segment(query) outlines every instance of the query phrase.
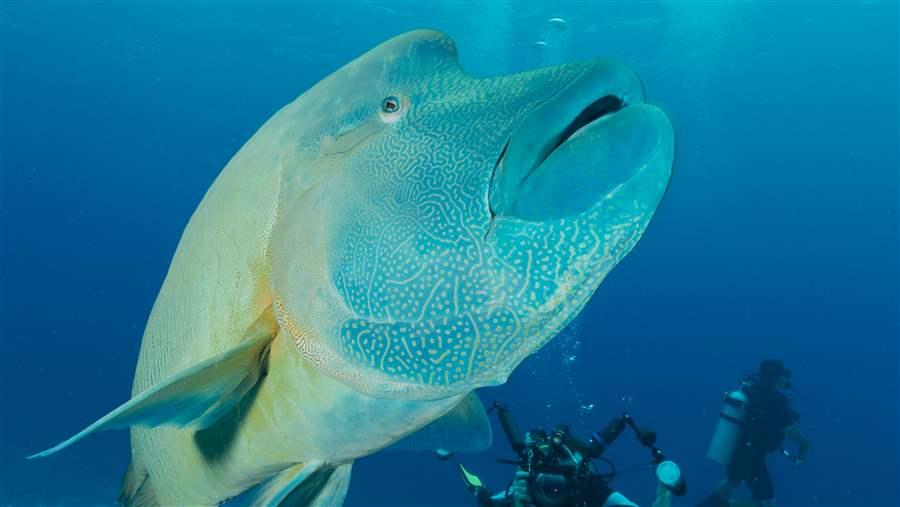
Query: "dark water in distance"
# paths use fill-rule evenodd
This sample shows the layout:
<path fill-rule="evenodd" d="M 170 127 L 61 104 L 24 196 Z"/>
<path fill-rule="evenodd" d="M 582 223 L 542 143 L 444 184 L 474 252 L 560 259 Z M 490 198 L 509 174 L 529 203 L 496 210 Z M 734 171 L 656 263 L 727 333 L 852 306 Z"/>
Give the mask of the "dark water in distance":
<path fill-rule="evenodd" d="M 49 459 L 27 463 L 22 457 L 56 442 L 127 399 L 144 324 L 188 216 L 221 168 L 264 120 L 297 95 L 359 54 L 394 35 L 422 26 L 442 29 L 456 39 L 464 67 L 478 75 L 501 74 L 579 58 L 612 57 L 633 67 L 645 82 L 647 99 L 667 109 L 677 129 L 677 155 L 670 189 L 642 242 L 610 275 L 573 326 L 519 368 L 505 386 L 479 391 L 485 403 L 500 398 L 512 406 L 522 428 L 568 421 L 578 433 L 599 428 L 624 409 L 657 430 L 661 448 L 683 466 L 691 493 L 676 505 L 693 505 L 721 477 L 722 469 L 704 457 L 723 393 L 767 355 L 786 360 L 800 393 L 795 405 L 814 448 L 808 463 L 797 470 L 775 455 L 770 459 L 780 506 L 898 506 L 898 79 L 898 4 L 885 2 L 825 3 L 384 3 L 4 3 L 0 4 L 0 489 L 0 505 L 111 505 L 128 460 L 127 431 L 100 433 Z M 378 454 L 355 463 L 348 507 L 473 505 L 451 466 L 424 454 Z M 494 447 L 483 455 L 459 457 L 496 489 L 505 485 L 513 470 L 492 460 L 511 456 L 496 426 Z M 622 474 L 614 484 L 643 506 L 650 503 L 654 479 L 646 472 Z M 608 454 L 622 469 L 643 465 L 647 456 L 635 443 L 623 437 Z M 559 15 L 569 23 L 565 34 L 549 31 L 546 20 Z M 536 51 L 531 43 L 544 38 L 551 46 Z"/>

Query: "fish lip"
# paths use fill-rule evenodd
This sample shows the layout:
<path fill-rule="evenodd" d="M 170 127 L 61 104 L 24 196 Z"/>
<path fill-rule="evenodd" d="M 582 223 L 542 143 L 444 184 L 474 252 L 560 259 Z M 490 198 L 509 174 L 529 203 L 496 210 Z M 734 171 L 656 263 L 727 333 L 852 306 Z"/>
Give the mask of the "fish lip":
<path fill-rule="evenodd" d="M 602 119 L 616 114 L 630 106 L 622 97 L 610 94 L 601 97 L 593 102 L 579 113 L 556 137 L 553 147 L 541 156 L 537 162 L 529 169 L 522 181 L 526 179 L 532 173 L 558 149 L 580 131 L 594 124 Z M 508 136 L 503 146 L 497 160 L 494 165 L 489 180 L 489 189 L 493 184 L 498 170 L 503 163 L 511 141 L 512 136 Z M 606 100 L 611 108 L 597 111 L 591 111 L 591 107 Z"/>
<path fill-rule="evenodd" d="M 572 76 L 561 83 L 544 99 L 532 107 L 513 128 L 501 150 L 489 178 L 488 205 L 491 217 L 510 215 L 526 181 L 557 149 L 567 144 L 568 140 L 585 128 L 628 108 L 644 103 L 643 85 L 635 73 L 626 66 L 610 60 L 600 60 L 573 65 L 581 66 Z"/>
<path fill-rule="evenodd" d="M 538 160 L 530 170 L 529 174 L 539 167 L 545 161 L 552 155 L 552 153 L 561 147 L 580 131 L 603 119 L 614 115 L 632 105 L 626 102 L 625 98 L 613 94 L 609 94 L 601 97 L 591 103 L 580 112 L 555 139 L 553 148 L 549 150 Z"/>
<path fill-rule="evenodd" d="M 591 126 L 602 120 L 613 116 L 636 104 L 629 104 L 623 97 L 611 94 L 606 94 L 592 102 L 567 123 L 565 128 L 551 138 L 553 146 L 544 152 L 519 179 L 518 184 L 522 184 L 541 167 L 544 162 L 557 150 L 563 146 L 580 131 Z M 482 239 L 486 240 L 494 229 L 497 216 L 504 216 L 503 212 L 495 209 L 492 203 L 491 195 L 494 190 L 495 181 L 505 162 L 508 151 L 513 138 L 514 133 L 507 138 L 493 167 L 488 181 L 486 201 L 486 206 L 488 213 L 488 226 Z M 605 100 L 615 100 L 614 106 L 608 110 L 591 113 L 590 109 L 593 105 Z M 637 171 L 627 179 L 630 180 L 637 176 L 641 171 Z M 637 103 L 643 103 L 642 99 Z"/>

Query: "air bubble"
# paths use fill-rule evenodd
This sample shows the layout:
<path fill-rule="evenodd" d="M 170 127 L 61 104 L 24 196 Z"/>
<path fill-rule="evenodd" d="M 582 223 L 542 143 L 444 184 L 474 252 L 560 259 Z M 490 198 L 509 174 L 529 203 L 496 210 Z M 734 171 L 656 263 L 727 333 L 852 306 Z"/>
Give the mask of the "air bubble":
<path fill-rule="evenodd" d="M 554 17 L 547 20 L 547 24 L 552 28 L 560 31 L 567 30 L 568 26 L 567 22 L 562 18 L 558 17 Z"/>

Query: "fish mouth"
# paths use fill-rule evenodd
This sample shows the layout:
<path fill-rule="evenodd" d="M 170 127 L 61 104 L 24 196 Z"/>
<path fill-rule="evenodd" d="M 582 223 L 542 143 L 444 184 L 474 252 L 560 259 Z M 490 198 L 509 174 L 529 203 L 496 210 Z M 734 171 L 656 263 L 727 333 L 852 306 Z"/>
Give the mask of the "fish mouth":
<path fill-rule="evenodd" d="M 611 95 L 607 95 L 596 100 L 579 113 L 577 117 L 569 123 L 561 133 L 550 140 L 550 141 L 539 153 L 537 162 L 533 168 L 527 172 L 530 174 L 542 163 L 549 157 L 551 153 L 560 147 L 582 128 L 610 114 L 613 114 L 625 107 L 625 103 L 621 97 Z"/>
<path fill-rule="evenodd" d="M 593 65 L 565 85 L 550 98 L 534 109 L 512 133 L 498 157 L 490 182 L 489 205 L 492 216 L 507 216 L 529 221 L 544 221 L 568 217 L 585 212 L 620 186 L 637 179 L 648 165 L 672 152 L 674 142 L 671 124 L 662 110 L 643 102 L 642 85 L 633 72 L 621 65 L 611 62 L 600 62 Z"/>

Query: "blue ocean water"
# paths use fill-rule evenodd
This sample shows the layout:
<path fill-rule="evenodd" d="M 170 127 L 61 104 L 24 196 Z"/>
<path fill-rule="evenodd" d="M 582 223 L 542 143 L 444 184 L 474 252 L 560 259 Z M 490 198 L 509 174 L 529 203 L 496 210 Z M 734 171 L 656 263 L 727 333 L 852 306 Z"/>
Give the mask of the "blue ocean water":
<path fill-rule="evenodd" d="M 814 443 L 810 460 L 798 469 L 774 455 L 770 460 L 780 506 L 900 506 L 898 411 L 898 5 L 891 2 L 716 3 L 712 2 L 574 3 L 541 2 L 351 3 L 3 3 L 0 13 L 0 505 L 113 505 L 129 455 L 126 431 L 101 433 L 47 460 L 25 461 L 23 457 L 60 440 L 128 398 L 142 330 L 182 230 L 209 185 L 230 157 L 271 114 L 332 71 L 391 36 L 420 27 L 441 29 L 456 39 L 463 65 L 475 75 L 503 74 L 570 60 L 610 57 L 632 66 L 644 81 L 647 97 L 670 113 L 677 132 L 677 154 L 670 189 L 643 240 L 603 284 L 582 314 L 565 332 L 520 367 L 505 386 L 480 390 L 483 401 L 504 400 L 524 428 L 568 422 L 577 433 L 598 429 L 625 409 L 658 432 L 660 447 L 684 469 L 691 491 L 678 505 L 692 505 L 711 489 L 723 471 L 704 457 L 723 393 L 766 357 L 780 357 L 792 368 L 801 427 Z M 347 506 L 358 507 L 473 505 L 450 463 L 425 454 L 383 453 L 356 462 Z M 496 490 L 505 485 L 513 471 L 493 459 L 512 455 L 496 426 L 495 445 L 483 455 L 457 457 Z M 614 484 L 641 505 L 650 505 L 654 484 L 648 472 L 621 473 Z M 646 464 L 646 453 L 623 437 L 608 454 L 623 470 Z M 554 16 L 567 21 L 563 31 L 547 23 Z"/>

